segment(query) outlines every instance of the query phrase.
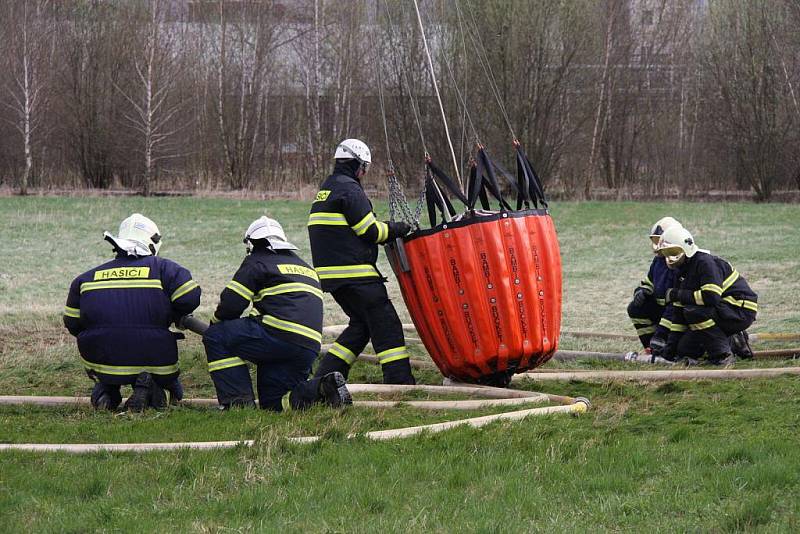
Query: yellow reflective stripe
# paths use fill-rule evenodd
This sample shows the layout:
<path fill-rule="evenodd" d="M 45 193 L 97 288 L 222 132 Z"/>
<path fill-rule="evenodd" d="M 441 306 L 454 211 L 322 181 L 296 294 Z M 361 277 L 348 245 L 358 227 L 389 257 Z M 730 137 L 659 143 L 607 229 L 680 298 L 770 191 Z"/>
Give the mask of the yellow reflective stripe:
<path fill-rule="evenodd" d="M 171 301 L 174 301 L 188 293 L 199 286 L 194 280 L 190 280 L 178 287 L 173 293 L 171 297 Z"/>
<path fill-rule="evenodd" d="M 352 230 L 359 236 L 363 235 L 369 228 L 373 224 L 377 222 L 373 213 L 369 212 L 364 218 L 355 225 L 351 226 Z"/>
<path fill-rule="evenodd" d="M 648 275 L 645 280 L 641 281 L 643 286 L 647 286 L 651 288 L 654 288 L 654 285 L 652 281 Z"/>
<path fill-rule="evenodd" d="M 271 315 L 264 314 L 261 321 L 269 326 L 303 336 L 313 340 L 317 342 L 321 342 L 321 332 L 300 324 L 280 319 Z"/>
<path fill-rule="evenodd" d="M 389 229 L 388 224 L 384 223 L 385 222 L 376 221 L 376 227 L 378 231 L 378 235 L 376 239 L 376 243 L 381 243 L 385 242 L 388 238 Z"/>
<path fill-rule="evenodd" d="M 712 327 L 716 324 L 713 319 L 709 319 L 699 323 L 694 323 L 689 325 L 689 328 L 694 331 L 702 330 L 707 329 Z"/>
<path fill-rule="evenodd" d="M 352 364 L 358 358 L 351 350 L 337 342 L 335 342 L 330 348 L 328 352 L 333 355 L 341 359 L 347 363 Z"/>
<path fill-rule="evenodd" d="M 310 214 L 308 224 L 308 226 L 317 225 L 349 226 L 343 213 L 327 212 L 316 212 Z"/>
<path fill-rule="evenodd" d="M 254 302 L 257 302 L 268 296 L 272 296 L 282 294 L 294 292 L 305 292 L 310 293 L 322 299 L 322 291 L 319 289 L 311 285 L 299 282 L 288 283 L 280 284 L 267 288 L 261 290 L 254 299 Z"/>
<path fill-rule="evenodd" d="M 385 350 L 378 353 L 376 355 L 381 365 L 409 357 L 405 346 L 404 346 L 394 348 Z"/>
<path fill-rule="evenodd" d="M 244 298 L 249 301 L 252 301 L 254 293 L 246 287 L 240 283 L 232 279 L 226 286 L 226 288 L 230 289 Z"/>
<path fill-rule="evenodd" d="M 663 298 L 656 298 L 657 305 L 664 306 L 666 305 L 666 300 Z"/>
<path fill-rule="evenodd" d="M 648 318 L 631 318 L 632 323 L 635 325 L 651 325 L 654 323 Z"/>
<path fill-rule="evenodd" d="M 211 321 L 209 321 L 213 324 L 217 323 L 221 321 L 216 315 L 215 312 L 212 316 Z"/>
<path fill-rule="evenodd" d="M 663 317 L 659 320 L 659 325 L 662 326 L 666 327 L 667 329 L 671 329 L 673 323 L 669 320 Z"/>
<path fill-rule="evenodd" d="M 143 372 L 147 372 L 158 375 L 168 375 L 178 372 L 179 368 L 178 362 L 172 365 L 162 366 L 120 366 L 100 364 L 90 362 L 81 357 L 80 358 L 83 364 L 86 368 L 105 374 L 114 375 L 135 375 Z"/>
<path fill-rule="evenodd" d="M 757 303 L 753 301 L 736 299 L 732 296 L 728 296 L 723 298 L 722 300 L 731 304 L 738 307 L 742 307 L 746 309 L 753 311 L 757 311 L 758 307 Z"/>
<path fill-rule="evenodd" d="M 688 329 L 686 325 L 675 323 L 674 322 L 670 324 L 669 329 L 672 332 L 684 332 Z"/>
<path fill-rule="evenodd" d="M 64 316 L 75 318 L 80 318 L 80 309 L 78 308 L 73 308 L 65 305 L 64 310 Z"/>
<path fill-rule="evenodd" d="M 107 280 L 95 282 L 86 282 L 81 284 L 80 291 L 81 294 L 88 291 L 107 289 L 127 289 L 138 288 L 159 289 L 163 289 L 162 286 L 161 280 L 151 279 L 145 280 Z"/>
<path fill-rule="evenodd" d="M 700 290 L 703 291 L 707 291 L 715 293 L 721 296 L 723 291 L 722 287 L 712 283 L 708 283 L 710 284 L 705 284 L 701 286 Z"/>
<path fill-rule="evenodd" d="M 694 298 L 697 305 L 703 306 L 705 305 L 703 299 L 701 290 L 697 290 L 693 292 L 693 294 Z"/>
<path fill-rule="evenodd" d="M 722 291 L 720 294 L 724 293 L 728 289 L 734 284 L 739 277 L 739 274 L 737 270 L 735 270 L 724 280 L 722 287 Z"/>
<path fill-rule="evenodd" d="M 656 329 L 656 326 L 648 326 L 650 327 L 637 328 L 636 331 L 638 335 L 643 335 L 653 333 L 655 333 Z"/>
<path fill-rule="evenodd" d="M 677 301 L 673 301 L 675 302 L 672 302 L 672 305 L 676 307 L 684 307 L 684 304 L 681 303 Z"/>
<path fill-rule="evenodd" d="M 231 357 L 223 359 L 208 362 L 208 371 L 213 372 L 237 366 L 246 365 L 245 361 L 238 357 Z"/>
<path fill-rule="evenodd" d="M 373 266 L 368 264 L 363 264 L 359 265 L 329 266 L 315 268 L 318 274 L 320 279 L 354 278 L 357 277 L 375 277 L 379 276 L 377 269 Z"/>

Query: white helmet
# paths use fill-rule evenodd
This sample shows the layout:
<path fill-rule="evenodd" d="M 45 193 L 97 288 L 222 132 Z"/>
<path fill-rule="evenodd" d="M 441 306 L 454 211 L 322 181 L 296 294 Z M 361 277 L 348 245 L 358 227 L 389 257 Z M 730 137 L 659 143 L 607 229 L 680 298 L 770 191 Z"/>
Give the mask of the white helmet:
<path fill-rule="evenodd" d="M 655 254 L 658 250 L 658 244 L 660 240 L 660 236 L 668 229 L 674 226 L 682 227 L 681 223 L 672 217 L 667 216 L 660 219 L 652 226 L 649 236 L 651 241 L 651 245 Z"/>
<path fill-rule="evenodd" d="M 114 236 L 108 232 L 104 232 L 104 239 L 112 243 L 115 247 L 131 256 L 140 256 L 157 255 L 162 243 L 160 232 L 156 224 L 150 219 L 138 213 L 135 213 L 122 221 L 119 228 L 118 236 Z"/>
<path fill-rule="evenodd" d="M 245 233 L 243 241 L 247 246 L 248 253 L 252 250 L 252 240 L 267 239 L 270 247 L 274 250 L 298 250 L 298 248 L 287 240 L 286 236 L 282 227 L 279 222 L 265 216 L 263 216 L 252 222 Z"/>
<path fill-rule="evenodd" d="M 660 238 L 658 246 L 658 251 L 666 260 L 669 267 L 674 268 L 679 266 L 684 263 L 685 258 L 691 258 L 699 250 L 690 232 L 681 226 L 672 226 L 663 232 Z"/>
<path fill-rule="evenodd" d="M 335 152 L 334 159 L 356 159 L 363 164 L 371 164 L 371 153 L 369 147 L 363 142 L 357 139 L 344 139 L 337 147 Z"/>

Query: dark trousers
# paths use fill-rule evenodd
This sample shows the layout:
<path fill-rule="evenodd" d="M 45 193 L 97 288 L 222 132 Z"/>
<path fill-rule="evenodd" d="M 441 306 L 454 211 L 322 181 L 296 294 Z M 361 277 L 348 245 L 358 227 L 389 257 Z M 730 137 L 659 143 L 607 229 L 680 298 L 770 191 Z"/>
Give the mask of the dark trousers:
<path fill-rule="evenodd" d="M 319 400 L 319 379 L 307 380 L 317 353 L 310 349 L 284 341 L 272 335 L 256 320 L 248 318 L 219 322 L 210 326 L 203 337 L 210 372 L 220 405 L 248 404 L 255 400 L 247 361 L 256 364 L 256 378 L 259 404 L 261 408 L 277 411 L 290 408 L 301 409 L 308 407 Z"/>
<path fill-rule="evenodd" d="M 731 353 L 729 336 L 745 330 L 751 326 L 755 319 L 755 313 L 744 308 L 732 306 L 723 302 L 715 307 L 687 305 L 684 309 L 684 319 L 690 329 L 681 336 L 676 348 L 677 355 L 683 357 L 699 358 L 706 352 L 711 359 Z M 692 329 L 691 325 L 703 325 L 704 322 L 712 325 L 706 328 L 698 329 Z M 713 320 L 713 324 L 708 322 Z"/>
<path fill-rule="evenodd" d="M 376 282 L 348 285 L 333 291 L 332 295 L 349 318 L 349 324 L 324 356 L 315 374 L 319 377 L 328 372 L 338 371 L 347 376 L 350 368 L 370 340 L 381 364 L 385 383 L 400 384 L 413 384 L 414 380 L 409 363 L 409 356 L 406 350 L 402 324 L 382 282 Z"/>
<path fill-rule="evenodd" d="M 657 328 L 665 309 L 665 306 L 660 305 L 653 296 L 648 296 L 645 302 L 642 306 L 636 306 L 633 301 L 628 305 L 627 312 L 637 332 L 637 334 L 644 348 L 649 347 L 651 339 Z"/>

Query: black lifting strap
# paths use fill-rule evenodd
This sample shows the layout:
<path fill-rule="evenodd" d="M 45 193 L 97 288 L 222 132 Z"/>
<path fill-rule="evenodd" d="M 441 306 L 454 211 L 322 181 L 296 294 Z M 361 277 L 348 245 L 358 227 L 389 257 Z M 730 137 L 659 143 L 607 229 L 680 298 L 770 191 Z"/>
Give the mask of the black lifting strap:
<path fill-rule="evenodd" d="M 470 196 L 468 204 L 469 209 L 473 209 L 478 198 L 485 188 L 493 197 L 499 201 L 502 210 L 511 210 L 510 206 L 503 197 L 495 173 L 495 166 L 482 147 L 478 149 L 477 158 L 477 167 L 475 171 L 475 177 L 470 184 Z M 485 205 L 481 198 L 484 209 L 488 209 L 487 207 L 488 201 Z M 514 187 L 516 190 L 516 183 Z"/>
<path fill-rule="evenodd" d="M 517 142 L 516 146 L 517 154 L 517 164 L 518 182 L 520 185 L 527 184 L 528 194 L 537 209 L 540 204 L 545 210 L 549 207 L 545 196 L 540 178 L 534 169 L 521 145 Z"/>
<path fill-rule="evenodd" d="M 442 215 L 443 222 L 455 215 L 455 210 L 446 193 L 439 188 L 435 182 L 434 176 L 441 177 L 451 192 L 456 190 L 458 198 L 466 200 L 463 195 L 450 178 L 437 168 L 430 162 L 426 162 L 426 172 L 425 185 L 427 209 L 431 227 L 435 227 L 437 223 L 436 212 L 437 208 Z"/>

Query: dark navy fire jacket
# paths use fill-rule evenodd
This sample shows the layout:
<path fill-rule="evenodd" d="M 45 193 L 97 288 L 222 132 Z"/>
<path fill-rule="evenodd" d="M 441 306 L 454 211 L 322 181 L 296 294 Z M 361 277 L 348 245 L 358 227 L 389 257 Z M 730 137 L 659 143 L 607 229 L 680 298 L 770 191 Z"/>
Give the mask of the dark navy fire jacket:
<path fill-rule="evenodd" d="M 179 373 L 176 337 L 168 327 L 182 316 L 191 313 L 200 303 L 201 290 L 187 269 L 170 260 L 155 256 L 136 257 L 120 255 L 115 259 L 81 274 L 72 282 L 64 311 L 64 323 L 72 335 L 76 336 L 82 362 L 87 369 L 106 381 L 123 383 L 143 371 L 158 375 L 175 375 Z"/>

